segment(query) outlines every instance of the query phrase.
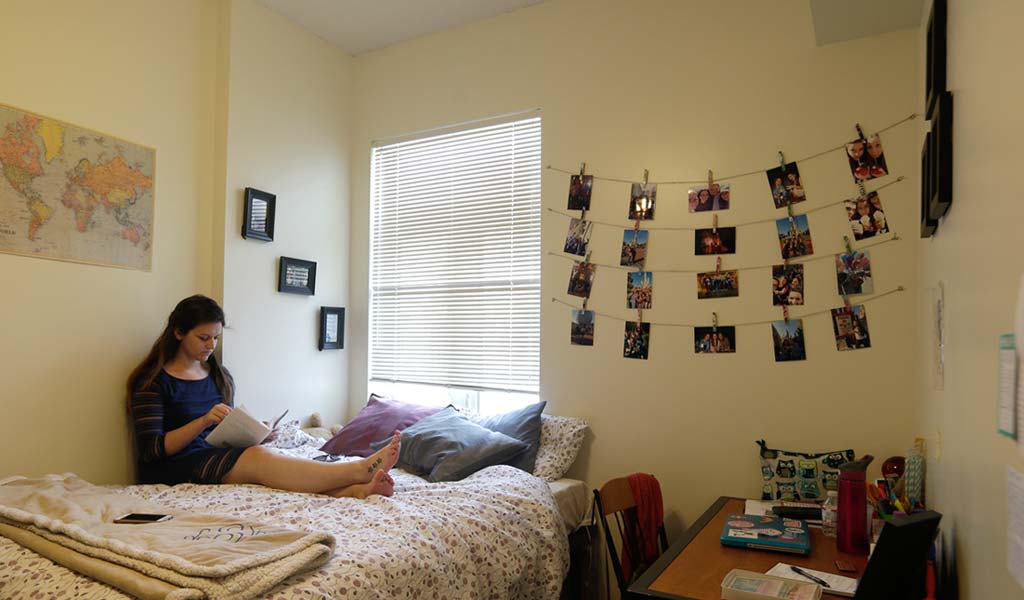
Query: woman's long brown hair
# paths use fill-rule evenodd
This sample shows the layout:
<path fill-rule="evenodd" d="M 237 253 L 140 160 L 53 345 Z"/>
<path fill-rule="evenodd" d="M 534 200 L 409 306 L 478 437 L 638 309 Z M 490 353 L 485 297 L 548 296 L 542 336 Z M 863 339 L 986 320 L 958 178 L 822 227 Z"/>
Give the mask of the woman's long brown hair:
<path fill-rule="evenodd" d="M 174 333 L 178 332 L 186 334 L 198 325 L 217 322 L 223 326 L 226 324 L 223 310 L 214 300 L 202 295 L 195 295 L 184 299 L 178 303 L 168 318 L 167 325 L 145 358 L 132 372 L 127 381 L 128 403 L 128 411 L 131 412 L 131 397 L 135 392 L 146 389 L 151 385 L 167 363 L 174 359 L 177 354 L 180 342 Z M 208 360 L 211 375 L 226 404 L 233 405 L 233 381 L 229 373 L 221 367 L 212 354 Z"/>

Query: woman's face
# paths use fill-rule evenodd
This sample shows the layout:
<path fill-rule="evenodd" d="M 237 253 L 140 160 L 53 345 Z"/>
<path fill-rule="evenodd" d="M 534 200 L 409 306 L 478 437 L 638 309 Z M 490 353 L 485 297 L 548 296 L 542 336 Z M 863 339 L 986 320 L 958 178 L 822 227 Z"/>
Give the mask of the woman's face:
<path fill-rule="evenodd" d="M 868 153 L 871 157 L 876 159 L 880 157 L 883 153 L 882 145 L 878 136 L 874 136 L 868 141 L 867 148 Z"/>
<path fill-rule="evenodd" d="M 775 180 L 774 185 L 777 187 L 782 185 L 782 179 L 781 177 L 777 177 Z"/>
<path fill-rule="evenodd" d="M 796 185 L 797 181 L 797 177 L 795 173 L 790 173 L 788 174 L 787 175 L 787 179 L 788 183 Z"/>
<path fill-rule="evenodd" d="M 223 325 L 217 322 L 198 325 L 186 333 L 179 331 L 174 332 L 180 343 L 177 355 L 191 361 L 206 362 L 215 350 L 223 331 Z"/>
<path fill-rule="evenodd" d="M 855 160 L 860 160 L 863 155 L 864 151 L 864 143 L 859 141 L 851 143 L 847 147 L 848 153 L 851 158 Z"/>
<path fill-rule="evenodd" d="M 709 191 L 706 189 L 701 189 L 699 193 L 698 192 L 698 197 L 701 203 L 707 202 L 709 199 Z"/>
<path fill-rule="evenodd" d="M 858 199 L 857 204 L 857 210 L 860 215 L 866 215 L 870 212 L 870 208 L 866 199 Z"/>

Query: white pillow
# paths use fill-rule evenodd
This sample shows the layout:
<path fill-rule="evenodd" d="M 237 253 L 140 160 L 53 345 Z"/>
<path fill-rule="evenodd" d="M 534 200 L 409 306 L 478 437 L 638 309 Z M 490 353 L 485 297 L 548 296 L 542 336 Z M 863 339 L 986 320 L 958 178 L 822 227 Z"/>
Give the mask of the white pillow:
<path fill-rule="evenodd" d="M 584 419 L 572 417 L 564 417 L 541 414 L 542 422 L 540 445 L 533 474 L 538 477 L 550 481 L 554 481 L 563 477 L 575 460 L 582 445 L 587 424 Z"/>

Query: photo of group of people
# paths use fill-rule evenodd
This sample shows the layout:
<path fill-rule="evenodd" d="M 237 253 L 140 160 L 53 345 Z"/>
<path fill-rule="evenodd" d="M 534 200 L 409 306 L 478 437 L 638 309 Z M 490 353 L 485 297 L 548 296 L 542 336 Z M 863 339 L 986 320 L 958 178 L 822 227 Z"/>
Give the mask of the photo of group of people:
<path fill-rule="evenodd" d="M 801 319 L 772 321 L 772 330 L 775 360 L 779 362 L 802 360 L 806 359 L 804 332 Z"/>
<path fill-rule="evenodd" d="M 589 241 L 593 225 L 592 222 L 576 218 L 572 218 L 570 222 L 569 228 L 564 248 L 564 252 L 584 257 L 587 253 Z"/>
<path fill-rule="evenodd" d="M 873 293 L 873 283 L 871 273 L 870 257 L 867 250 L 861 250 L 846 254 L 840 254 L 836 256 L 836 264 L 838 291 L 840 295 L 869 294 Z"/>
<path fill-rule="evenodd" d="M 653 220 L 654 218 L 657 190 L 657 184 L 647 184 L 633 183 L 631 189 L 628 216 L 629 220 Z"/>
<path fill-rule="evenodd" d="M 720 298 L 727 297 L 736 297 L 739 295 L 738 270 L 724 270 L 711 272 L 697 273 L 697 283 L 698 299 Z"/>
<path fill-rule="evenodd" d="M 586 310 L 572 309 L 571 337 L 571 345 L 593 346 L 594 340 L 594 311 Z"/>
<path fill-rule="evenodd" d="M 857 181 L 864 181 L 888 175 L 887 167 L 879 134 L 874 134 L 868 138 L 855 140 L 846 144 L 847 151 L 851 173 Z"/>
<path fill-rule="evenodd" d="M 653 275 L 651 272 L 640 271 L 638 272 L 627 273 L 627 290 L 626 295 L 627 303 L 627 307 L 633 309 L 652 309 Z"/>
<path fill-rule="evenodd" d="M 837 308 L 831 311 L 837 349 L 842 351 L 866 348 L 871 348 L 870 340 L 868 331 L 866 313 L 863 305 L 853 305 L 853 306 Z"/>
<path fill-rule="evenodd" d="M 813 254 L 813 248 L 807 215 L 794 215 L 796 216 L 778 219 L 776 223 L 781 250 L 783 259 L 789 259 Z"/>
<path fill-rule="evenodd" d="M 695 243 L 694 247 L 695 255 L 735 254 L 736 250 L 736 227 L 723 227 L 714 229 L 710 228 L 695 230 Z"/>
<path fill-rule="evenodd" d="M 590 296 L 591 290 L 596 269 L 596 264 L 585 262 L 575 262 L 572 270 L 568 290 L 568 294 L 575 296 L 587 298 Z"/>
<path fill-rule="evenodd" d="M 735 326 L 724 326 L 720 327 L 694 327 L 694 339 L 695 353 L 734 353 L 736 348 L 735 339 Z"/>
<path fill-rule="evenodd" d="M 866 196 L 855 199 L 849 199 L 844 202 L 851 228 L 856 240 L 860 240 L 889 232 L 887 221 L 877 192 L 871 192 Z"/>
<path fill-rule="evenodd" d="M 690 213 L 697 212 L 725 210 L 729 209 L 730 197 L 730 184 L 720 184 L 712 182 L 710 186 L 706 188 L 694 188 L 688 190 L 688 208 Z"/>
<path fill-rule="evenodd" d="M 620 266 L 630 266 L 642 263 L 645 259 L 649 234 L 648 230 L 628 229 L 624 231 L 620 262 Z"/>
<path fill-rule="evenodd" d="M 782 167 L 777 167 L 766 172 L 776 209 L 780 208 L 806 200 L 806 197 L 801 178 L 795 162 L 791 162 Z"/>
<path fill-rule="evenodd" d="M 593 184 L 593 176 L 589 175 L 571 175 L 568 202 L 568 210 L 589 210 L 591 195 Z"/>
<path fill-rule="evenodd" d="M 625 323 L 624 346 L 624 357 L 628 358 L 648 360 L 650 334 L 650 323 L 638 323 L 633 321 L 629 321 Z"/>
<path fill-rule="evenodd" d="M 773 306 L 804 305 L 803 289 L 804 271 L 804 265 L 799 264 L 791 265 L 773 265 L 772 270 L 772 290 Z"/>

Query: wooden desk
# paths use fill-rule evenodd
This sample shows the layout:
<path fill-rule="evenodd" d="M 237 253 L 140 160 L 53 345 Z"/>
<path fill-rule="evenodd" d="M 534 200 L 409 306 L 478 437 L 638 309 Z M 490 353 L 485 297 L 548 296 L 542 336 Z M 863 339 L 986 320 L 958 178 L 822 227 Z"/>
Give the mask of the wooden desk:
<path fill-rule="evenodd" d="M 842 573 L 847 576 L 860 578 L 867 564 L 867 556 L 853 555 L 838 552 L 834 539 L 825 537 L 819 528 L 811 529 L 811 552 L 808 556 L 723 546 L 719 541 L 727 515 L 744 513 L 745 501 L 737 498 L 721 497 L 628 589 L 630 599 L 656 598 L 681 600 L 719 600 L 721 596 L 721 582 L 729 571 L 736 568 L 765 573 L 778 562 L 784 562 L 817 570 L 837 573 L 834 562 L 838 558 L 850 561 L 857 569 L 857 573 Z M 834 599 L 839 596 L 822 596 Z"/>

